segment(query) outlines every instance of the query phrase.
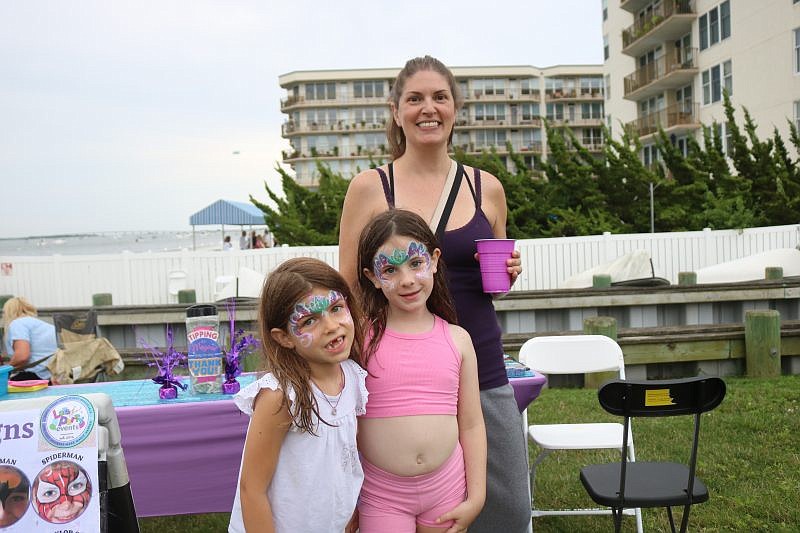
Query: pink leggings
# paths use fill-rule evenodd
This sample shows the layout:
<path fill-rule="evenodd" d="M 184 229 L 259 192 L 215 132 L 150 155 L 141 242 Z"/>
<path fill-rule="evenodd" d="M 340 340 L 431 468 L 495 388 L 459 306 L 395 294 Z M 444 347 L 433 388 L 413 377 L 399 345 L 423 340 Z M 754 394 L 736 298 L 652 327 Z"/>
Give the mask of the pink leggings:
<path fill-rule="evenodd" d="M 405 533 L 412 533 L 416 531 L 416 523 L 426 526 L 446 528 L 453 524 L 452 520 L 436 524 L 436 518 L 453 509 L 466 498 L 466 482 L 463 450 L 458 442 L 450 457 L 434 471 L 419 476 L 403 477 L 385 471 L 373 465 L 362 458 L 361 461 L 365 476 L 358 505 L 359 515 L 359 532 L 364 533 L 382 532 Z"/>

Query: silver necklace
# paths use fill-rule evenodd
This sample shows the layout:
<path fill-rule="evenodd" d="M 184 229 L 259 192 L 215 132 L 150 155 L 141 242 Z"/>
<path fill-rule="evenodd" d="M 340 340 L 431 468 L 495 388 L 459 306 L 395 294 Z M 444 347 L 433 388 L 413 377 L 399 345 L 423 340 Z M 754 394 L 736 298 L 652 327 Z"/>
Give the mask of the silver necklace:
<path fill-rule="evenodd" d="M 312 378 L 311 381 L 317 388 L 321 393 L 323 398 L 330 407 L 332 416 L 337 416 L 337 407 L 341 399 L 345 387 L 346 381 L 345 375 L 340 365 L 341 381 L 342 385 L 339 393 L 335 398 L 335 402 L 331 402 L 326 394 Z"/>

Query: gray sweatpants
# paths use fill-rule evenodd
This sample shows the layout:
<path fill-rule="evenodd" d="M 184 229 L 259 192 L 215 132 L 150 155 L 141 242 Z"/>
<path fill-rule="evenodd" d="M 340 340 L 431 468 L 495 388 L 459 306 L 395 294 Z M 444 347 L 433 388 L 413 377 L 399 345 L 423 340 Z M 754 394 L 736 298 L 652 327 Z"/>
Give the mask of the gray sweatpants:
<path fill-rule="evenodd" d="M 511 385 L 508 384 L 497 388 L 481 391 L 480 395 L 487 436 L 487 493 L 485 506 L 475 521 L 469 528 L 470 533 L 525 533 L 531 521 L 531 504 L 528 486 L 528 454 L 526 437 L 522 430 L 520 414 Z"/>

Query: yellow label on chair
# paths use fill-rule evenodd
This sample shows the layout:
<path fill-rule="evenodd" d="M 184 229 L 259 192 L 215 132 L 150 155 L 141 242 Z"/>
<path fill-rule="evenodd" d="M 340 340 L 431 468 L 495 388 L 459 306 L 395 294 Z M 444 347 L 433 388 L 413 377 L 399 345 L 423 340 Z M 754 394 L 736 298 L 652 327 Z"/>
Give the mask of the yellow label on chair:
<path fill-rule="evenodd" d="M 645 406 L 650 407 L 670 405 L 674 405 L 674 401 L 670 395 L 669 389 L 653 389 L 645 391 Z"/>

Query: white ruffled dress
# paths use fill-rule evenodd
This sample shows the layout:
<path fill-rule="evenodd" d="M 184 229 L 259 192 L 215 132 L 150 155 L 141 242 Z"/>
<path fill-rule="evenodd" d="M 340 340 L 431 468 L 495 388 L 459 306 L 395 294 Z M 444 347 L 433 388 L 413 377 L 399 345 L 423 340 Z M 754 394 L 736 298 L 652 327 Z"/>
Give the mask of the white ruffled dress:
<path fill-rule="evenodd" d="M 277 532 L 322 532 L 341 533 L 350 519 L 355 508 L 364 476 L 357 452 L 356 441 L 357 416 L 365 414 L 368 394 L 365 384 L 366 372 L 353 361 L 348 359 L 342 363 L 346 384 L 339 398 L 328 396 L 328 400 L 336 406 L 336 416 L 332 416 L 332 408 L 322 392 L 312 385 L 322 418 L 333 426 L 317 423 L 316 436 L 302 432 L 294 425 L 288 431 L 280 451 L 277 467 L 267 493 L 271 506 Z M 234 395 L 234 401 L 241 411 L 252 416 L 254 400 L 261 388 L 280 389 L 278 382 L 272 374 L 267 374 Z M 229 533 L 245 533 L 238 484 L 229 526 Z M 295 393 L 291 388 L 288 393 L 289 401 L 294 405 Z"/>

